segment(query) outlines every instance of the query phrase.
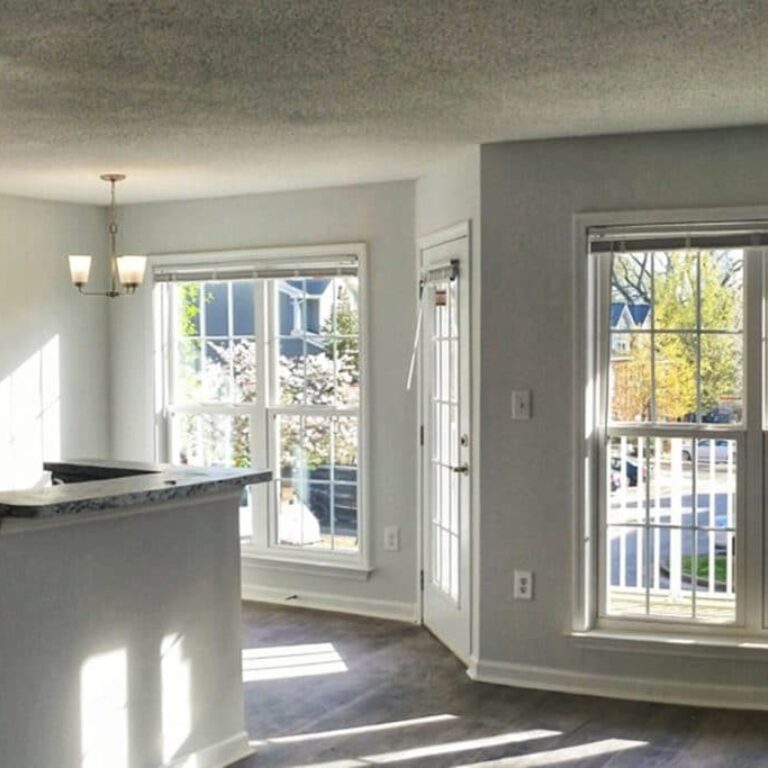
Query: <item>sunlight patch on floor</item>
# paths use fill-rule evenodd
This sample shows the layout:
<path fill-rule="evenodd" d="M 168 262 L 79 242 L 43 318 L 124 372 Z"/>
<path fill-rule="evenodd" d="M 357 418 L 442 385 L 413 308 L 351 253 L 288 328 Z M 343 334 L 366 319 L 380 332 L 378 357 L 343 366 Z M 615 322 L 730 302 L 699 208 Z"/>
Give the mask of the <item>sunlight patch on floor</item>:
<path fill-rule="evenodd" d="M 242 664 L 243 682 L 250 682 L 333 674 L 347 672 L 348 668 L 332 643 L 320 643 L 289 646 L 279 646 L 245 649 L 242 653 Z"/>
<path fill-rule="evenodd" d="M 269 744 L 288 744 L 299 743 L 314 740 L 328 739 L 374 733 L 385 731 L 451 721 L 458 719 L 456 715 L 448 714 L 441 714 L 417 718 L 373 724 L 320 732 L 274 737 L 264 740 L 249 741 L 250 747 L 263 746 Z"/>
<path fill-rule="evenodd" d="M 421 759 L 436 756 L 496 747 L 539 739 L 560 736 L 562 732 L 547 730 L 531 730 L 519 732 L 507 733 L 498 735 L 437 744 L 361 757 L 362 760 L 375 765 L 380 765 L 409 760 Z"/>
<path fill-rule="evenodd" d="M 608 739 L 575 746 L 528 754 L 497 759 L 464 765 L 457 768 L 542 768 L 546 766 L 563 765 L 575 761 L 597 757 L 647 746 L 648 742 L 617 739 Z"/>
<path fill-rule="evenodd" d="M 426 759 L 433 757 L 487 748 L 491 748 L 530 741 L 536 739 L 556 737 L 562 735 L 560 731 L 540 730 L 524 731 L 436 744 L 391 752 L 341 759 L 320 764 L 312 763 L 312 768 L 363 768 L 367 766 L 385 765 L 402 761 Z M 292 768 L 308 768 L 308 766 L 292 766 Z"/>

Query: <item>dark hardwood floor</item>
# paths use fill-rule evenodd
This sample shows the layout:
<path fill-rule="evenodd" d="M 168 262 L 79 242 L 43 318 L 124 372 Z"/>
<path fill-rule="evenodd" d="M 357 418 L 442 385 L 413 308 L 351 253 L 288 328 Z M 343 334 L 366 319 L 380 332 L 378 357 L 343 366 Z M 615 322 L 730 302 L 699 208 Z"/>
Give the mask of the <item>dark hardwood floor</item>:
<path fill-rule="evenodd" d="M 247 602 L 244 606 L 244 634 L 247 726 L 256 751 L 253 757 L 237 763 L 236 768 L 319 766 L 326 768 L 364 768 L 368 766 L 460 766 L 510 768 L 529 766 L 630 767 L 683 766 L 737 768 L 744 766 L 768 766 L 768 714 L 638 703 L 543 692 L 475 683 L 468 678 L 462 665 L 424 629 L 399 623 Z"/>

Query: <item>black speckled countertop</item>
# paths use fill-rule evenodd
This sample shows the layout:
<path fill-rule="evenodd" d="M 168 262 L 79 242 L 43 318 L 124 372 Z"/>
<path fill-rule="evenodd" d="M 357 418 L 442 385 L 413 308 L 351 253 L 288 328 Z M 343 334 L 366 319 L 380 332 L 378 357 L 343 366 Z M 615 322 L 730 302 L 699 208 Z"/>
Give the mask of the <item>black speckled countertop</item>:
<path fill-rule="evenodd" d="M 44 518 L 193 497 L 223 490 L 241 488 L 247 485 L 268 482 L 272 477 L 271 471 L 260 469 L 236 469 L 220 467 L 198 467 L 136 462 L 82 459 L 58 462 L 47 462 L 43 465 L 52 475 L 55 484 L 51 487 L 29 490 L 0 492 L 0 517 Z"/>

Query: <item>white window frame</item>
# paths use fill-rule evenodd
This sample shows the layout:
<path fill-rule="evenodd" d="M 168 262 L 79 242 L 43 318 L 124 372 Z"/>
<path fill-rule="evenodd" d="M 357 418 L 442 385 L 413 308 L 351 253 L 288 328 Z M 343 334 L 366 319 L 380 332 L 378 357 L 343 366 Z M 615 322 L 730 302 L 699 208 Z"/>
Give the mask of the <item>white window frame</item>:
<path fill-rule="evenodd" d="M 356 412 L 358 416 L 358 548 L 356 552 L 314 550 L 278 544 L 276 538 L 278 509 L 272 482 L 255 488 L 256 499 L 253 517 L 253 537 L 241 546 L 242 558 L 300 567 L 320 566 L 329 571 L 366 573 L 370 572 L 369 425 L 370 404 L 367 247 L 364 242 L 334 244 L 149 255 L 148 286 L 153 296 L 155 373 L 154 382 L 157 421 L 155 453 L 159 461 L 169 461 L 171 440 L 171 414 L 168 407 L 172 375 L 170 312 L 165 304 L 167 293 L 154 278 L 156 271 L 188 270 L 197 266 L 202 270 L 220 271 L 219 278 L 228 279 L 228 269 L 268 268 L 279 261 L 280 266 L 295 264 L 298 273 L 303 265 L 322 259 L 353 259 L 357 267 L 359 314 L 360 405 Z M 184 412 L 249 415 L 252 420 L 252 453 L 255 465 L 267 466 L 276 476 L 279 468 L 274 465 L 275 449 L 269 417 L 276 411 L 283 412 L 283 407 L 269 404 L 267 375 L 258 378 L 258 394 L 255 403 L 176 406 L 175 413 Z M 257 352 L 260 372 L 264 375 L 273 368 L 266 363 L 272 351 L 274 315 L 266 284 L 258 285 L 254 301 Z M 267 440 L 257 439 L 259 424 L 266 430 Z"/>
<path fill-rule="evenodd" d="M 659 210 L 577 214 L 573 216 L 574 299 L 573 478 L 574 486 L 571 635 L 613 648 L 624 639 L 643 640 L 648 644 L 677 640 L 681 635 L 699 641 L 742 645 L 745 638 L 765 644 L 768 637 L 768 584 L 764 573 L 766 514 L 762 501 L 765 470 L 763 463 L 767 407 L 765 366 L 768 353 L 766 346 L 766 319 L 762 308 L 768 291 L 765 247 L 761 256 L 747 258 L 745 266 L 745 332 L 744 431 L 740 459 L 745 464 L 740 476 L 748 478 L 748 487 L 738 486 L 737 557 L 741 565 L 737 583 L 737 623 L 726 625 L 645 618 L 637 619 L 600 616 L 602 540 L 599 502 L 602 483 L 599 476 L 600 442 L 606 439 L 600 432 L 597 409 L 605 383 L 599 353 L 602 345 L 596 340 L 601 330 L 598 260 L 589 256 L 588 231 L 595 227 L 669 224 L 674 223 L 709 224 L 738 221 L 768 221 L 768 207 L 758 207 L 657 211 Z"/>

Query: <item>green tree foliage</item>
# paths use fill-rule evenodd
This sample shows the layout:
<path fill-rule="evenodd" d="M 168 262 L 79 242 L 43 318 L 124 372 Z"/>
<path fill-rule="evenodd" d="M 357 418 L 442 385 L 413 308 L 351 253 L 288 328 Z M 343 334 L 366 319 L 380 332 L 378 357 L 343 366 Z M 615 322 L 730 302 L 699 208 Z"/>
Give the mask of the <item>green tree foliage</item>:
<path fill-rule="evenodd" d="M 649 254 L 620 255 L 614 259 L 613 300 L 651 304 L 655 319 L 655 400 L 657 421 L 681 421 L 694 419 L 697 409 L 697 356 L 699 361 L 699 416 L 704 415 L 727 399 L 738 402 L 742 391 L 740 337 L 726 331 L 740 330 L 742 310 L 742 259 L 740 251 L 674 251 Z M 614 359 L 614 416 L 622 420 L 650 419 L 651 393 L 651 358 L 649 335 L 634 334 L 627 336 L 630 348 L 622 360 Z M 697 335 L 696 328 L 712 332 Z"/>

